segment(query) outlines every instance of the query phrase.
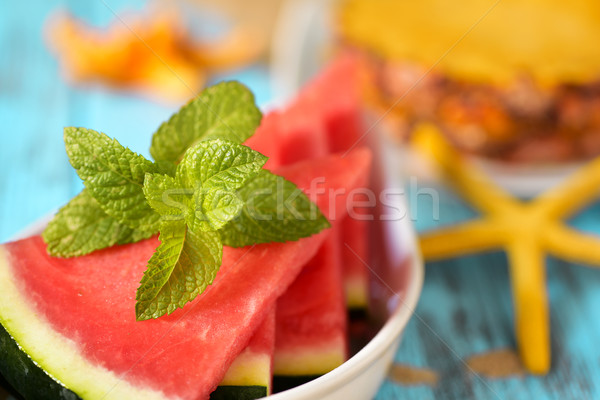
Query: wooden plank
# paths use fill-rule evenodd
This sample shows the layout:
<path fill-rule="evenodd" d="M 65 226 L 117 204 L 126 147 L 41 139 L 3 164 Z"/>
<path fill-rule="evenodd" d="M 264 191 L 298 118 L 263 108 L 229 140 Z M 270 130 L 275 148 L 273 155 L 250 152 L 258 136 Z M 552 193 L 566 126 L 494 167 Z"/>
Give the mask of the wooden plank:
<path fill-rule="evenodd" d="M 570 398 L 600 398 L 600 289 L 600 271 L 575 266 L 556 260 L 549 260 L 548 279 L 551 307 L 553 365 L 549 376 L 500 379 L 479 378 L 467 369 L 463 361 L 475 354 L 498 349 L 514 347 L 512 308 L 505 255 L 497 253 L 428 264 L 426 283 L 417 311 L 419 318 L 413 318 L 408 327 L 396 359 L 403 364 L 436 371 L 440 377 L 436 386 L 403 386 L 387 381 L 382 387 L 376 399 L 467 399 L 524 398 L 547 399 Z M 68 125 L 85 126 L 104 131 L 136 151 L 148 156 L 149 134 L 177 107 L 145 100 L 134 94 L 110 91 L 99 88 L 72 88 L 60 78 L 56 62 L 43 43 L 43 28 L 46 16 L 64 3 L 79 15 L 98 25 L 107 24 L 114 16 L 100 1 L 84 2 L 74 0 L 51 2 L 39 0 L 32 2 L 11 2 L 8 11 L 0 14 L 0 241 L 4 241 L 26 225 L 67 201 L 80 189 L 81 185 L 67 162 L 62 141 L 62 128 Z M 472 217 L 475 213 L 458 200 L 444 191 L 439 222 L 431 218 L 433 199 L 424 194 L 415 197 L 413 207 L 420 229 L 428 229 Z M 235 73 L 260 92 L 261 102 L 269 100 L 268 82 L 264 67 Z M 572 220 L 576 227 L 589 232 L 600 233 L 600 206 L 596 205 Z M 109 0 L 108 4 L 119 12 L 128 7 L 139 8 L 143 1 Z"/>
<path fill-rule="evenodd" d="M 548 259 L 548 286 L 550 295 L 553 362 L 551 372 L 545 377 L 528 376 L 503 379 L 490 379 L 478 376 L 468 369 L 465 362 L 472 355 L 499 349 L 515 347 L 513 329 L 512 304 L 505 254 L 495 253 L 427 264 L 425 287 L 415 315 L 409 324 L 396 358 L 398 362 L 430 369 L 437 372 L 440 378 L 437 386 L 400 386 L 388 380 L 382 387 L 376 399 L 483 399 L 526 398 L 547 399 L 570 398 L 600 398 L 600 348 L 597 344 L 600 334 L 599 306 L 600 302 L 600 271 L 570 264 L 552 259 Z M 442 204 L 440 225 L 472 216 L 472 211 L 458 206 L 457 198 L 449 198 L 446 192 Z M 600 234 L 599 205 L 594 207 L 574 219 L 575 226 Z M 425 203 L 419 203 L 422 226 L 432 227 L 426 216 L 432 212 Z"/>
<path fill-rule="evenodd" d="M 66 163 L 61 131 L 67 112 L 67 90 L 56 77 L 56 69 L 52 57 L 45 48 L 42 32 L 46 16 L 57 3 L 41 2 L 37 8 L 25 3 L 11 3 L 10 12 L 0 13 L 0 112 L 1 129 L 2 133 L 0 149 L 0 224 L 0 241 L 5 241 L 20 229 L 66 201 L 71 195 L 71 174 Z"/>

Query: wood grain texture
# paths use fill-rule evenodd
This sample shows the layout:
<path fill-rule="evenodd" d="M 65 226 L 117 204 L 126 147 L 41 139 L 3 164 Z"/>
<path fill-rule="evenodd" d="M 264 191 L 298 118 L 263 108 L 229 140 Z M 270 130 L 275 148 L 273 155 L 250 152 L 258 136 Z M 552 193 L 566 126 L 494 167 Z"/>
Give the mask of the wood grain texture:
<path fill-rule="evenodd" d="M 127 23 L 127 11 L 140 9 L 145 1 L 106 0 L 107 8 L 101 0 L 83 2 L 74 0 L 47 2 L 36 0 L 25 4 L 2 0 L 0 21 L 0 242 L 7 241 L 23 228 L 64 204 L 82 189 L 80 181 L 68 163 L 61 133 L 64 126 L 83 126 L 107 133 L 135 151 L 149 158 L 150 137 L 157 127 L 179 108 L 181 104 L 162 104 L 145 99 L 134 93 L 123 91 L 113 91 L 97 86 L 73 87 L 64 80 L 56 61 L 45 43 L 44 30 L 48 19 L 52 14 L 65 9 L 93 24 L 104 26 L 115 18 L 113 10 Z M 270 93 L 266 78 L 266 67 L 260 66 L 218 75 L 216 79 L 238 79 L 252 88 L 259 102 L 266 102 Z"/>
<path fill-rule="evenodd" d="M 550 374 L 544 377 L 523 376 L 506 379 L 487 379 L 475 374 L 467 368 L 465 360 L 476 354 L 514 346 L 512 306 L 505 254 L 493 253 L 433 263 L 427 266 L 425 287 L 417 310 L 419 317 L 411 320 L 396 358 L 398 363 L 436 371 L 440 377 L 436 386 L 403 386 L 386 380 L 376 399 L 594 399 L 600 397 L 600 271 L 566 264 L 549 258 L 548 285 L 550 296 L 553 362 Z M 176 109 L 178 105 L 158 104 L 129 93 L 109 91 L 98 87 L 72 88 L 61 78 L 55 60 L 44 45 L 43 24 L 50 13 L 63 5 L 94 24 L 105 24 L 114 17 L 100 0 L 43 1 L 15 2 L 0 0 L 0 167 L 0 241 L 5 241 L 27 225 L 66 202 L 80 190 L 81 184 L 67 161 L 62 140 L 62 127 L 71 125 L 87 127 L 106 132 L 134 150 L 147 156 L 151 132 Z M 432 220 L 432 199 L 428 196 L 414 196 L 413 205 L 417 226 L 422 230 L 463 220 L 474 215 L 473 211 L 449 193 L 443 191 L 439 221 Z M 261 66 L 218 77 L 239 77 L 257 91 L 260 103 L 270 99 L 265 66 Z M 594 206 L 574 218 L 573 224 L 586 232 L 600 233 L 600 206 Z M 114 11 L 141 7 L 144 1 L 105 0 Z"/>
<path fill-rule="evenodd" d="M 501 379 L 490 379 L 475 373 L 467 365 L 467 360 L 476 354 L 508 348 L 515 349 L 512 307 L 506 255 L 499 252 L 430 263 L 426 266 L 426 278 L 422 296 L 416 311 L 420 318 L 413 318 L 410 322 L 396 357 L 397 362 L 435 370 L 440 374 L 436 388 L 397 385 L 389 381 L 385 382 L 376 399 L 557 399 L 600 399 L 600 347 L 596 344 L 600 338 L 600 274 L 593 268 L 572 265 L 548 257 L 548 288 L 550 297 L 552 362 L 551 373 L 543 377 L 525 375 Z M 419 229 L 427 229 L 473 217 L 474 213 L 451 193 L 442 189 L 440 221 L 432 221 L 432 202 L 427 197 L 412 205 Z M 596 204 L 575 217 L 572 222 L 578 229 L 600 234 L 600 206 Z"/>

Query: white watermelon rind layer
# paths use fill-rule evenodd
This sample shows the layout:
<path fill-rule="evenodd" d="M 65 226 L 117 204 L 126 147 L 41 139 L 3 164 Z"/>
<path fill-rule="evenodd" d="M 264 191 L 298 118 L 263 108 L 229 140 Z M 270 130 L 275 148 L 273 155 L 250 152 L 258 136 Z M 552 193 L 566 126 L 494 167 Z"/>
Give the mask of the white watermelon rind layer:
<path fill-rule="evenodd" d="M 271 357 L 265 353 L 253 352 L 246 349 L 236 358 L 229 368 L 225 376 L 215 391 L 210 396 L 210 400 L 251 399 L 263 398 L 271 393 Z"/>
<path fill-rule="evenodd" d="M 344 290 L 346 298 L 346 304 L 347 308 L 352 309 L 366 309 L 368 305 L 368 283 L 366 279 L 362 276 L 345 276 L 344 279 Z"/>
<path fill-rule="evenodd" d="M 338 367 L 347 360 L 346 347 L 345 338 L 337 338 L 320 346 L 312 345 L 309 347 L 297 347 L 293 349 L 277 349 L 274 355 L 274 361 L 273 372 L 275 376 L 316 376 L 323 375 Z"/>
<path fill-rule="evenodd" d="M 93 365 L 90 361 L 83 357 L 76 343 L 62 335 L 51 327 L 51 325 L 40 316 L 17 285 L 11 269 L 11 263 L 10 256 L 4 248 L 0 247 L 0 281 L 2 285 L 0 292 L 0 323 L 8 333 L 35 364 L 41 368 L 54 380 L 59 384 L 75 393 L 83 399 L 102 399 L 107 400 L 138 399 L 149 400 L 176 399 L 167 396 L 162 392 L 133 385 L 111 371 L 99 365 Z"/>
<path fill-rule="evenodd" d="M 229 368 L 225 376 L 218 386 L 261 386 L 266 387 L 270 393 L 271 359 L 268 354 L 247 351 L 243 351 L 234 361 Z"/>

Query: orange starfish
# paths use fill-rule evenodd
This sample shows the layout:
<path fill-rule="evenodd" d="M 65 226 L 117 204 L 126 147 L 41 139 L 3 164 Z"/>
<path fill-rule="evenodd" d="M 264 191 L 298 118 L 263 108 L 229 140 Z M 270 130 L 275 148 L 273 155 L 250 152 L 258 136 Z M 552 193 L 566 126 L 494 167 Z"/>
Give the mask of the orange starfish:
<path fill-rule="evenodd" d="M 209 71 L 242 65 L 256 59 L 264 49 L 264 43 L 256 38 L 256 34 L 244 27 L 238 27 L 232 30 L 224 37 L 212 43 L 198 43 L 194 41 L 177 13 L 163 10 L 144 18 L 139 16 L 132 21 L 129 17 L 126 22 L 117 19 L 107 30 L 94 29 L 68 15 L 54 18 L 49 29 L 49 41 L 69 78 L 78 83 L 96 81 L 115 87 L 133 88 L 174 101 L 190 98 L 204 86 Z"/>

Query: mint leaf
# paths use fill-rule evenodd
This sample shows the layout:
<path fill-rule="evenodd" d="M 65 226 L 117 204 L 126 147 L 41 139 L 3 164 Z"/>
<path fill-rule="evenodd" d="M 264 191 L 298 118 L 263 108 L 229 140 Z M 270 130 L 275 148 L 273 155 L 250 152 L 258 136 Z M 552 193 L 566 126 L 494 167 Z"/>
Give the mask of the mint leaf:
<path fill-rule="evenodd" d="M 132 228 L 147 234 L 156 233 L 158 226 L 159 215 L 152 210 L 146 201 L 142 188 L 145 174 L 149 172 L 156 172 L 157 168 L 152 162 L 124 147 L 114 140 L 102 133 L 83 128 L 71 128 L 64 129 L 64 137 L 66 148 L 70 161 L 92 196 L 96 199 L 103 210 L 118 221 Z"/>
<path fill-rule="evenodd" d="M 297 186 L 281 177 L 264 170 L 263 170 L 236 192 L 245 204 L 239 216 L 232 220 L 219 231 L 223 244 L 234 247 L 241 247 L 261 243 L 294 241 L 317 233 L 331 225 L 318 208 Z"/>
<path fill-rule="evenodd" d="M 198 143 L 187 150 L 182 161 L 178 166 L 174 178 L 158 174 L 147 174 L 143 190 L 149 205 L 166 220 L 185 219 L 190 229 L 194 231 L 216 231 L 238 214 L 242 208 L 243 203 L 234 191 L 240 187 L 247 181 L 259 173 L 268 158 L 245 146 L 222 140 L 216 139 Z"/>
<path fill-rule="evenodd" d="M 158 174 L 159 173 L 173 177 L 175 176 L 176 170 L 177 165 L 175 163 L 168 161 L 157 161 L 155 163 Z"/>
<path fill-rule="evenodd" d="M 115 245 L 135 242 L 150 236 L 121 224 L 115 219 L 105 213 L 94 198 L 93 198 L 85 188 L 80 194 L 74 197 L 66 206 L 62 207 L 43 232 L 42 236 L 47 246 L 47 250 L 50 255 L 60 257 L 71 257 L 85 255 L 97 250 Z"/>
<path fill-rule="evenodd" d="M 267 162 L 268 158 L 246 146 L 219 139 L 215 139 L 198 143 L 187 150 L 181 162 L 177 168 L 176 177 L 183 187 L 220 188 L 228 190 L 235 190 L 242 186 L 247 180 L 258 174 L 263 165 Z"/>
<path fill-rule="evenodd" d="M 207 89 L 164 123 L 153 136 L 151 153 L 157 162 L 152 162 L 99 132 L 82 128 L 65 128 L 64 134 L 67 153 L 71 163 L 85 184 L 85 189 L 66 206 L 62 208 L 43 234 L 50 254 L 64 256 L 82 255 L 104 247 L 142 240 L 160 230 L 160 244 L 149 261 L 136 295 L 136 319 L 141 320 L 160 317 L 182 307 L 204 291 L 213 281 L 222 262 L 223 243 L 237 247 L 260 243 L 293 241 L 314 234 L 329 226 L 329 222 L 312 202 L 293 183 L 262 169 L 267 160 L 265 156 L 240 144 L 253 134 L 262 117 L 249 90 L 238 82 L 226 82 Z"/>
<path fill-rule="evenodd" d="M 190 226 L 193 231 L 198 227 L 203 231 L 215 231 L 220 229 L 229 221 L 235 218 L 242 209 L 244 204 L 235 192 L 218 189 L 212 189 L 201 196 L 201 210 L 196 212 L 194 220 Z"/>
<path fill-rule="evenodd" d="M 260 111 L 257 107 L 252 92 L 241 83 L 233 82 L 223 82 L 208 88 L 182 108 L 167 121 L 162 124 L 153 136 L 150 152 L 155 160 L 178 162 L 190 146 L 199 141 L 218 138 L 232 141 L 236 143 L 242 143 L 252 135 L 260 123 L 262 116 Z"/>
<path fill-rule="evenodd" d="M 156 212 L 160 214 L 162 220 L 184 220 L 189 213 L 193 214 L 195 206 L 194 194 L 194 190 L 190 188 L 184 188 L 178 183 L 176 179 L 169 176 L 158 174 L 146 174 L 143 189 L 144 194 L 148 203 Z"/>
<path fill-rule="evenodd" d="M 136 295 L 136 320 L 145 320 L 172 313 L 176 309 L 182 307 L 204 291 L 207 286 L 213 282 L 222 261 L 222 245 L 218 235 L 213 232 L 206 232 L 194 233 L 187 229 L 183 221 L 170 221 L 161 223 L 160 234 L 161 242 L 149 262 Z"/>

